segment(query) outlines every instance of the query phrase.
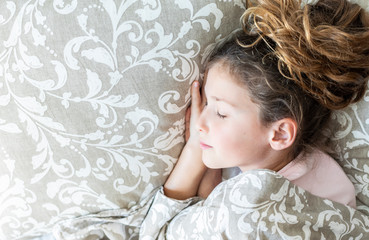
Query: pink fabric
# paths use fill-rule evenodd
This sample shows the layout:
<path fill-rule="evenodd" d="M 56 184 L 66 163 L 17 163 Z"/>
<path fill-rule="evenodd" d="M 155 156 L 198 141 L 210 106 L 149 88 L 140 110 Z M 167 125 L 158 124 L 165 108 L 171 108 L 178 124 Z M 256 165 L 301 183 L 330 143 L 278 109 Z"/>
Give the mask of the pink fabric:
<path fill-rule="evenodd" d="M 315 195 L 356 208 L 356 199 L 354 186 L 337 162 L 328 155 L 318 150 L 311 153 L 301 154 L 278 172 L 280 174 L 296 185 Z"/>

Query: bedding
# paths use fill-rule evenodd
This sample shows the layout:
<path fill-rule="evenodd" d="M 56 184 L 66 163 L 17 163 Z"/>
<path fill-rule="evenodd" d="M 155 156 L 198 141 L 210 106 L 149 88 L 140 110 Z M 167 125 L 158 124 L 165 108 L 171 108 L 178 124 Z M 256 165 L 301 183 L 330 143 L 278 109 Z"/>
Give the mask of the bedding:
<path fill-rule="evenodd" d="M 251 170 L 221 183 L 209 196 L 206 200 L 201 200 L 197 197 L 182 201 L 167 198 L 160 189 L 146 202 L 141 206 L 130 211 L 111 211 L 68 221 L 55 229 L 56 239 L 77 239 L 84 236 L 96 237 L 107 236 L 111 239 L 194 239 L 366 239 L 369 235 L 368 217 L 350 207 L 317 197 L 291 183 L 280 175 L 268 170 Z"/>
<path fill-rule="evenodd" d="M 364 99 L 360 102 L 351 106 L 350 106 L 343 110 L 334 112 L 331 122 L 331 127 L 327 130 L 332 138 L 332 148 L 337 156 L 338 162 L 346 173 L 355 186 L 357 205 L 357 210 L 362 211 L 364 214 L 369 215 L 369 117 L 369 90 L 367 90 Z"/>
<path fill-rule="evenodd" d="M 316 239 L 369 239 L 369 90 L 361 102 L 333 114 L 328 133 L 333 134 L 332 145 L 339 163 L 355 186 L 357 201 L 357 210 L 312 195 L 295 186 L 274 172 L 260 170 L 239 175 L 224 182 L 205 200 L 194 198 L 187 201 L 176 201 L 165 197 L 160 188 L 177 160 L 184 142 L 184 114 L 189 102 L 189 88 L 192 81 L 201 78 L 202 68 L 201 61 L 205 48 L 238 27 L 243 8 L 242 0 L 183 0 L 179 1 L 139 0 L 69 0 L 9 0 L 0 2 L 0 167 L 0 239 L 40 239 L 50 237 L 53 231 L 56 239 L 188 239 L 192 238 L 217 239 L 247 237 L 251 239 Z M 369 10 L 369 3 L 364 0 L 358 1 L 365 9 Z"/>

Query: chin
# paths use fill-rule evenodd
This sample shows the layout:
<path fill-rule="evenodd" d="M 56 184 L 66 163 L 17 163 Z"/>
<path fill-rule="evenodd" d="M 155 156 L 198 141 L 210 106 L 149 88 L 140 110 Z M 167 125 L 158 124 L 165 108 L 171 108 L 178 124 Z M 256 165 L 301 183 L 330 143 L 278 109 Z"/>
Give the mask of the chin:
<path fill-rule="evenodd" d="M 213 168 L 213 166 L 212 162 L 207 160 L 207 158 L 203 157 L 202 160 L 204 164 L 207 168 Z"/>
<path fill-rule="evenodd" d="M 219 169 L 224 167 L 220 166 L 218 165 L 220 164 L 217 164 L 210 160 L 211 161 L 207 161 L 207 160 L 203 158 L 203 162 L 206 167 L 210 169 Z"/>

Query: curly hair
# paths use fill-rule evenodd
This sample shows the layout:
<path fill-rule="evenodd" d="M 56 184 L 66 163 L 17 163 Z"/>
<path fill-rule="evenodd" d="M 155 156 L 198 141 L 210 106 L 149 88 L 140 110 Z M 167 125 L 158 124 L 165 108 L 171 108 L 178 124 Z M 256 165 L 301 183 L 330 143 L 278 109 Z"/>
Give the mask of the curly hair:
<path fill-rule="evenodd" d="M 298 0 L 259 0 L 257 5 L 247 9 L 241 19 L 243 29 L 237 31 L 218 43 L 208 56 L 206 69 L 210 68 L 216 63 L 220 63 L 227 67 L 232 75 L 246 86 L 251 99 L 260 107 L 260 117 L 264 126 L 284 118 L 293 118 L 297 123 L 299 128 L 292 150 L 293 157 L 297 156 L 301 151 L 316 147 L 325 150 L 323 146 L 326 139 L 322 137 L 322 130 L 328 121 L 332 110 L 344 108 L 351 103 L 358 101 L 363 97 L 367 88 L 367 81 L 369 74 L 369 16 L 357 5 L 349 3 L 345 0 L 320 0 L 314 5 L 303 5 Z"/>
<path fill-rule="evenodd" d="M 359 5 L 350 3 L 345 0 L 320 0 L 314 5 L 307 4 L 301 9 L 302 2 L 295 0 L 258 0 L 258 5 L 247 9 L 242 17 L 243 27 L 248 34 L 256 34 L 260 37 L 254 43 L 269 38 L 276 44 L 273 53 L 278 59 L 279 70 L 285 77 L 294 81 L 326 107 L 332 109 L 341 109 L 361 99 L 365 93 L 369 68 L 369 29 L 369 16 Z"/>

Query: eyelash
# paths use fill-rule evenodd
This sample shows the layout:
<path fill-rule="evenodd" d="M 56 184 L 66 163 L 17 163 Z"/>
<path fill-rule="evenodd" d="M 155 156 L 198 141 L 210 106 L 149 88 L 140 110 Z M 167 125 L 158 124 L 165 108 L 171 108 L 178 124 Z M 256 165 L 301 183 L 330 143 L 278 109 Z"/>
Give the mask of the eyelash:
<path fill-rule="evenodd" d="M 217 116 L 222 119 L 226 118 L 226 116 L 222 115 L 217 111 Z"/>
<path fill-rule="evenodd" d="M 217 111 L 216 113 L 219 118 L 224 119 L 226 118 L 226 116 L 221 114 Z M 206 100 L 204 107 L 205 108 L 208 104 L 208 103 Z"/>

